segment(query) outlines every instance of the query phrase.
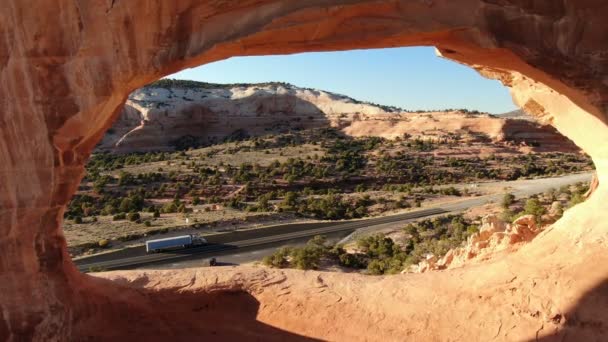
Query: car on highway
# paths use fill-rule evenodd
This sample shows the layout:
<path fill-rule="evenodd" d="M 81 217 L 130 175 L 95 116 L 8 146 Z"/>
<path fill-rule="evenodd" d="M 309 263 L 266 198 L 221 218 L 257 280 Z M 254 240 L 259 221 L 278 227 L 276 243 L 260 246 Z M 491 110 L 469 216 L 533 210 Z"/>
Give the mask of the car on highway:
<path fill-rule="evenodd" d="M 214 258 L 209 259 L 209 266 L 214 267 L 212 266 L 216 266 L 218 265 L 217 262 L 216 258 L 212 257 Z"/>

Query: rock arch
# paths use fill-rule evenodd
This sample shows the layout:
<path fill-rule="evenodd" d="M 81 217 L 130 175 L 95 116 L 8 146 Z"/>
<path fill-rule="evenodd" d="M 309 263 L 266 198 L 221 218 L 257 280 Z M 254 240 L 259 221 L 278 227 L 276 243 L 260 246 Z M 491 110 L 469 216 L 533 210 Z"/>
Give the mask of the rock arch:
<path fill-rule="evenodd" d="M 227 339 L 243 334 L 248 337 L 304 338 L 256 322 L 256 309 L 260 320 L 302 335 L 330 339 L 410 336 L 414 339 L 445 339 L 532 338 L 549 334 L 595 338 L 606 332 L 607 314 L 598 304 L 608 301 L 604 283 L 608 272 L 605 251 L 608 227 L 602 203 L 608 196 L 607 181 L 608 45 L 608 4 L 600 0 L 421 0 L 415 1 L 325 0 L 162 1 L 134 0 L 31 2 L 7 0 L 0 4 L 0 286 L 0 338 L 16 340 L 55 340 L 171 336 L 178 339 L 188 334 Z M 60 228 L 63 210 L 78 185 L 86 160 L 131 90 L 178 70 L 234 56 L 434 44 L 445 57 L 472 67 L 510 87 L 516 102 L 555 126 L 592 156 L 598 170 L 599 188 L 587 202 L 568 212 L 555 227 L 519 252 L 493 264 L 451 272 L 409 277 L 367 278 L 343 275 L 237 269 L 213 274 L 222 286 L 207 284 L 207 274 L 170 275 L 178 284 L 185 276 L 207 293 L 184 291 L 179 299 L 175 288 L 166 287 L 153 294 L 128 286 L 148 285 L 168 275 L 160 273 L 110 275 L 118 280 L 112 283 L 77 273 L 70 260 Z M 223 300 L 245 308 L 238 323 L 220 319 L 233 312 L 219 305 Z M 169 314 L 157 313 L 157 302 L 183 320 L 175 322 Z M 221 315 L 206 312 L 204 307 L 215 307 Z M 125 279 L 138 280 L 126 286 Z M 404 305 L 397 309 L 388 302 Z M 358 295 L 357 303 L 347 300 Z"/>

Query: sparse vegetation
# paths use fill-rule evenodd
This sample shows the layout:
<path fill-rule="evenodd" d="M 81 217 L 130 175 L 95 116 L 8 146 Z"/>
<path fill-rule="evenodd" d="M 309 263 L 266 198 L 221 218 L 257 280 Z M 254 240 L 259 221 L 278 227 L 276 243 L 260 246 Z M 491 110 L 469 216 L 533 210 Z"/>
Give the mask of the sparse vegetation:
<path fill-rule="evenodd" d="M 469 236 L 477 231 L 477 227 L 460 215 L 454 216 L 450 215 L 409 224 L 402 229 L 407 238 L 406 244 L 398 244 L 392 239 L 382 234 L 378 234 L 361 237 L 356 242 L 355 252 L 347 252 L 343 246 L 328 244 L 323 236 L 317 236 L 310 240 L 304 247 L 282 248 L 263 260 L 264 264 L 272 267 L 283 268 L 290 267 L 302 269 L 317 269 L 321 263 L 355 269 L 364 269 L 366 273 L 373 275 L 392 274 L 400 272 L 407 266 L 419 262 L 427 254 L 443 255 L 450 249 L 459 246 Z"/>
<path fill-rule="evenodd" d="M 392 211 L 423 206 L 426 202 L 449 196 L 470 196 L 474 191 L 453 184 L 557 175 L 590 169 L 592 165 L 584 155 L 556 153 L 508 154 L 493 153 L 485 157 L 457 152 L 460 145 L 475 144 L 488 148 L 492 145 L 482 136 L 472 142 L 457 134 L 420 137 L 405 136 L 392 140 L 375 137 L 352 138 L 333 128 L 321 128 L 252 138 L 244 131 L 236 131 L 224 142 L 201 148 L 199 142 L 186 137 L 177 142 L 181 150 L 174 152 L 119 154 L 98 153 L 93 155 L 87 165 L 87 174 L 65 213 L 66 225 L 79 225 L 73 229 L 83 229 L 92 224 L 100 227 L 118 225 L 128 229 L 120 237 L 109 228 L 100 228 L 104 238 L 123 239 L 133 238 L 144 233 L 183 225 L 186 216 L 191 215 L 201 222 L 224 222 L 262 215 L 274 215 L 282 217 L 333 220 L 360 218 Z M 575 190 L 564 207 L 580 202 L 583 197 Z M 361 260 L 345 256 L 344 263 L 361 265 Z M 436 153 L 445 150 L 451 153 Z"/>
<path fill-rule="evenodd" d="M 451 249 L 459 247 L 473 234 L 478 232 L 480 219 L 467 219 L 462 215 L 448 215 L 407 224 L 401 231 L 403 238 L 396 242 L 393 238 L 381 233 L 359 237 L 348 252 L 343 246 L 328 243 L 323 236 L 316 236 L 303 247 L 282 248 L 263 260 L 264 264 L 271 267 L 282 268 L 317 269 L 321 267 L 340 267 L 359 270 L 371 275 L 394 274 L 422 261 L 430 254 L 440 259 Z M 511 194 L 505 194 L 501 206 L 505 211 L 510 213 L 505 221 L 509 222 L 523 215 L 534 215 L 536 222 L 545 223 L 545 216 L 550 214 L 552 220 L 559 218 L 563 213 L 562 202 L 580 198 L 587 190 L 586 184 L 581 183 L 556 191 L 549 191 L 541 196 L 533 196 L 529 198 L 517 199 Z"/>

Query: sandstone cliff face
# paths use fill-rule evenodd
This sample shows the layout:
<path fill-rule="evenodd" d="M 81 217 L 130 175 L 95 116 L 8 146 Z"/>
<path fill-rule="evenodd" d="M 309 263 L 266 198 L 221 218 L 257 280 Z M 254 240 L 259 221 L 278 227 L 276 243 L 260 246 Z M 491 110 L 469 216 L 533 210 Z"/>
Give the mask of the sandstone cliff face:
<path fill-rule="evenodd" d="M 508 141 L 517 144 L 537 145 L 548 151 L 578 151 L 576 146 L 550 126 L 537 124 L 530 116 L 509 116 L 505 118 L 483 114 L 471 114 L 459 111 L 410 113 L 397 108 L 364 103 L 345 96 L 320 90 L 307 89 L 283 83 L 226 86 L 187 81 L 188 85 L 179 86 L 179 81 L 169 81 L 177 85 L 172 86 L 150 85 L 131 93 L 118 118 L 97 147 L 98 151 L 125 152 L 172 150 L 182 142 L 189 141 L 194 145 L 207 144 L 244 136 L 256 136 L 281 133 L 293 130 L 326 127 L 334 127 L 351 136 L 378 136 L 392 139 L 407 134 L 412 137 L 433 138 L 451 133 L 486 137 L 496 142 Z"/>
<path fill-rule="evenodd" d="M 319 0 L 172 1 L 81 1 L 31 2 L 7 0 L 0 4 L 0 310 L 0 340 L 66 340 L 125 339 L 146 326 L 152 339 L 233 338 L 238 335 L 250 339 L 272 336 L 297 339 L 301 335 L 337 339 L 343 336 L 374 339 L 379 327 L 394 336 L 431 340 L 462 339 L 555 339 L 598 340 L 605 338 L 607 322 L 606 258 L 607 222 L 604 205 L 608 196 L 608 129 L 606 119 L 608 100 L 608 27 L 605 23 L 608 7 L 605 1 L 436 0 L 420 1 Z M 79 274 L 70 261 L 60 227 L 63 210 L 82 177 L 84 161 L 118 114 L 129 93 L 145 84 L 181 69 L 233 56 L 434 44 L 445 57 L 469 65 L 487 76 L 499 79 L 511 88 L 514 100 L 528 111 L 554 126 L 594 158 L 600 184 L 588 201 L 568 212 L 554 227 L 511 256 L 493 264 L 454 271 L 371 280 L 333 274 L 327 282 L 316 273 L 285 272 L 261 295 L 248 287 L 234 293 L 235 285 L 259 282 L 256 272 L 246 270 L 210 275 L 213 285 L 198 287 L 190 270 L 171 277 L 176 285 L 170 286 L 167 275 L 156 273 L 124 275 L 128 287 Z M 340 312 L 326 308 L 330 296 L 336 302 L 349 299 L 353 303 Z M 232 315 L 237 307 L 249 308 L 235 321 Z M 167 312 L 158 312 L 158 297 Z M 226 308 L 204 314 L 206 308 Z"/>
<path fill-rule="evenodd" d="M 194 137 L 200 144 L 219 142 L 235 133 L 254 136 L 282 132 L 292 129 L 302 129 L 338 126 L 342 118 L 350 115 L 385 116 L 392 112 L 377 106 L 359 102 L 345 96 L 318 90 L 300 88 L 286 84 L 259 85 L 226 87 L 164 87 L 150 86 L 137 90 L 130 95 L 120 116 L 110 132 L 103 139 L 99 149 L 121 152 L 172 149 L 175 141 L 187 136 Z"/>

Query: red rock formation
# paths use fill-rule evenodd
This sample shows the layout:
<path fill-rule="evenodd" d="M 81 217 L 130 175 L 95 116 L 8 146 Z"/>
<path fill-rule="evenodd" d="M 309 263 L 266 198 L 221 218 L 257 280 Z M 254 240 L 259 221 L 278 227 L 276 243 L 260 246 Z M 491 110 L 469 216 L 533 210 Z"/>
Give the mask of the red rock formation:
<path fill-rule="evenodd" d="M 601 0 L 466 0 L 386 1 L 352 0 L 277 1 L 265 0 L 223 1 L 182 0 L 178 1 L 38 1 L 6 0 L 0 4 L 0 141 L 0 340 L 78 340 L 143 338 L 158 339 L 234 339 L 236 335 L 261 339 L 298 337 L 255 321 L 254 316 L 264 322 L 308 336 L 335 339 L 344 337 L 428 340 L 497 338 L 507 340 L 548 336 L 600 341 L 606 332 L 607 276 L 605 207 L 608 158 L 606 116 L 607 102 L 608 4 Z M 589 200 L 568 213 L 548 232 L 509 258 L 495 264 L 454 272 L 372 279 L 332 274 L 327 283 L 315 273 L 286 272 L 286 280 L 278 279 L 261 294 L 247 294 L 259 273 L 244 269 L 228 281 L 210 279 L 189 289 L 198 278 L 185 271 L 180 279 L 171 275 L 175 286 L 163 286 L 168 276 L 159 273 L 131 274 L 129 288 L 78 273 L 70 261 L 60 227 L 63 211 L 83 175 L 83 164 L 131 91 L 160 77 L 190 67 L 233 56 L 434 44 L 444 56 L 472 67 L 511 86 L 514 99 L 528 111 L 551 123 L 591 155 L 597 165 L 599 186 Z M 329 299 L 349 304 L 324 311 Z M 153 284 L 160 289 L 156 292 L 139 289 Z M 246 308 L 235 321 L 236 307 Z M 333 294 L 339 286 L 341 297 Z"/>
<path fill-rule="evenodd" d="M 497 259 L 501 256 L 507 253 L 511 253 L 522 247 L 524 243 L 529 243 L 542 231 L 542 227 L 537 226 L 533 215 L 525 215 L 517 219 L 511 224 L 507 224 L 494 215 L 487 215 L 482 220 L 482 224 L 479 232 L 470 236 L 464 245 L 450 250 L 438 260 L 436 256 L 430 255 L 423 261 L 401 272 L 405 274 L 412 272 L 415 273 L 423 273 L 428 271 L 449 269 L 486 261 L 493 259 Z"/>

